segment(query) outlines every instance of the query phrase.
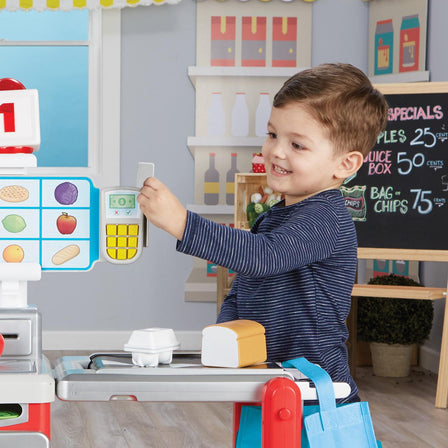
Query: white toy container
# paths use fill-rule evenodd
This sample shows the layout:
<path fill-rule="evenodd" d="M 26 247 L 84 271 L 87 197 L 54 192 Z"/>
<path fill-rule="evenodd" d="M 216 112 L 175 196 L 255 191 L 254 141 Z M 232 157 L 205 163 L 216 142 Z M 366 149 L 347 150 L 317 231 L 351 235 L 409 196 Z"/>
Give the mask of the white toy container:
<path fill-rule="evenodd" d="M 164 364 L 170 364 L 172 360 L 173 351 L 179 347 L 179 343 L 172 329 L 164 328 L 147 328 L 133 331 L 129 339 L 128 343 L 124 345 L 124 350 L 132 353 L 132 359 L 134 364 L 143 367 L 156 367 L 159 363 Z"/>

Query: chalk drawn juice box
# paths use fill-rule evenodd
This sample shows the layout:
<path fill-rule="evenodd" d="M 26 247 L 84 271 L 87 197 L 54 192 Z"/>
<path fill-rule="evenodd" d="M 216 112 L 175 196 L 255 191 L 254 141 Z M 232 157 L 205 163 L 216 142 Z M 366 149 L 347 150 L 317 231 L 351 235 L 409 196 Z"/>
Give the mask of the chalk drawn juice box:
<path fill-rule="evenodd" d="M 297 53 L 296 49 L 297 43 L 297 17 L 273 17 L 273 31 L 272 54 L 272 67 L 297 67 Z"/>
<path fill-rule="evenodd" d="M 374 74 L 376 75 L 389 74 L 393 72 L 393 26 L 392 19 L 387 19 L 389 20 L 378 21 L 376 25 L 375 35 L 374 60 Z"/>
<path fill-rule="evenodd" d="M 416 71 L 419 67 L 419 54 L 420 30 L 418 14 L 403 17 L 400 30 L 400 44 L 399 67 L 399 72 Z"/>
<path fill-rule="evenodd" d="M 235 66 L 235 39 L 236 17 L 232 16 L 211 16 L 211 66 Z"/>
<path fill-rule="evenodd" d="M 241 66 L 262 67 L 266 67 L 266 17 L 242 17 L 242 56 Z"/>

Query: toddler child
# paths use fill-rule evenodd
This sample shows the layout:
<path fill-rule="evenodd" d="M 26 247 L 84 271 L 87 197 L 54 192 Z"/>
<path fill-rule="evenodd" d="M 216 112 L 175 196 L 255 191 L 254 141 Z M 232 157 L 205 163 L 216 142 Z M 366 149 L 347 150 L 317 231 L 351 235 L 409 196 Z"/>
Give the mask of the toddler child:
<path fill-rule="evenodd" d="M 325 369 L 334 381 L 348 382 L 352 390 L 346 401 L 357 401 L 357 387 L 350 374 L 346 345 L 348 334 L 345 322 L 350 309 L 351 297 L 357 266 L 357 241 L 355 228 L 339 189 L 343 181 L 357 172 L 387 122 L 387 104 L 382 94 L 373 87 L 364 73 L 350 64 L 324 64 L 300 72 L 289 79 L 275 96 L 262 151 L 264 158 L 268 186 L 285 198 L 259 217 L 250 232 L 223 226 L 186 210 L 168 188 L 155 178 L 147 179 L 137 201 L 149 221 L 177 237 L 177 251 L 207 260 L 237 272 L 230 292 L 223 302 L 217 322 L 248 318 L 265 326 L 268 361 L 280 362 L 303 356 Z"/>

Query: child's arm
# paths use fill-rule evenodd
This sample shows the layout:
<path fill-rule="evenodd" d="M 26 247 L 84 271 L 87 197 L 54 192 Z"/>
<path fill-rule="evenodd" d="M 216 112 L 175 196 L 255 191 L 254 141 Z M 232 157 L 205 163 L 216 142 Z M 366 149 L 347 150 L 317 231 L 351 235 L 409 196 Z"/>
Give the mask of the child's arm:
<path fill-rule="evenodd" d="M 308 214 L 304 207 L 297 213 L 271 230 L 263 226 L 263 222 L 258 227 L 258 233 L 254 233 L 221 225 L 188 211 L 186 226 L 182 240 L 177 242 L 177 250 L 183 253 L 207 260 L 230 269 L 240 274 L 252 277 L 264 277 L 289 272 L 302 266 L 326 259 L 333 254 L 339 236 L 339 227 L 338 218 L 328 208 L 325 203 L 320 207 L 313 206 L 313 211 Z M 356 243 L 353 250 L 356 254 Z M 319 217 L 316 223 L 316 213 Z M 315 215 L 313 220 L 310 215 Z"/>
<path fill-rule="evenodd" d="M 338 237 L 338 219 L 325 204 L 313 207 L 312 216 L 308 216 L 305 207 L 287 222 L 278 226 L 275 230 L 256 234 L 244 230 L 236 229 L 216 223 L 186 210 L 168 188 L 156 178 L 148 178 L 138 197 L 138 201 L 143 212 L 150 222 L 171 234 L 178 239 L 177 247 L 178 251 L 204 259 L 251 277 L 263 277 L 290 271 L 304 265 L 324 259 L 331 254 Z M 317 223 L 316 214 L 320 215 Z"/>
<path fill-rule="evenodd" d="M 150 222 L 156 226 L 166 231 L 181 241 L 184 231 L 187 217 L 187 212 L 174 194 L 161 182 L 156 178 L 147 178 L 144 184 L 137 199 L 142 211 Z"/>

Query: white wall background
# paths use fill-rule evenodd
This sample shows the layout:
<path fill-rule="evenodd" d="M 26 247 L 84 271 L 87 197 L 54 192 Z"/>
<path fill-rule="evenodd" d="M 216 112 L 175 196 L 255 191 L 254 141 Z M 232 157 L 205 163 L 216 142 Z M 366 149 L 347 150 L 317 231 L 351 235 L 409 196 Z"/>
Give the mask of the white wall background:
<path fill-rule="evenodd" d="M 134 185 L 137 161 L 153 161 L 156 165 L 156 175 L 173 190 L 184 204 L 193 203 L 193 160 L 186 146 L 186 137 L 194 135 L 195 91 L 187 75 L 187 67 L 195 65 L 195 13 L 196 3 L 192 0 L 183 0 L 180 4 L 173 6 L 127 8 L 122 11 L 121 130 L 121 185 Z M 184 283 L 189 274 L 192 264 L 190 257 L 175 253 L 175 239 L 151 226 L 150 233 L 150 246 L 137 263 L 118 267 L 107 263 L 97 264 L 92 271 L 85 273 L 44 273 L 42 280 L 29 285 L 29 302 L 37 305 L 43 317 L 44 348 L 78 348 L 107 349 L 120 348 L 124 338 L 131 330 L 151 326 L 168 326 L 178 331 L 197 332 L 215 320 L 216 304 L 184 302 Z M 368 3 L 360 0 L 316 0 L 313 4 L 313 28 L 312 65 L 327 62 L 349 62 L 368 72 Z M 448 4 L 447 0 L 430 0 L 428 31 L 427 66 L 431 81 L 448 81 L 448 61 L 446 57 Z M 446 286 L 448 266 L 442 263 L 425 263 L 422 270 L 423 280 L 427 286 Z M 440 348 L 443 301 L 437 301 L 433 333 L 425 347 L 436 355 Z"/>

